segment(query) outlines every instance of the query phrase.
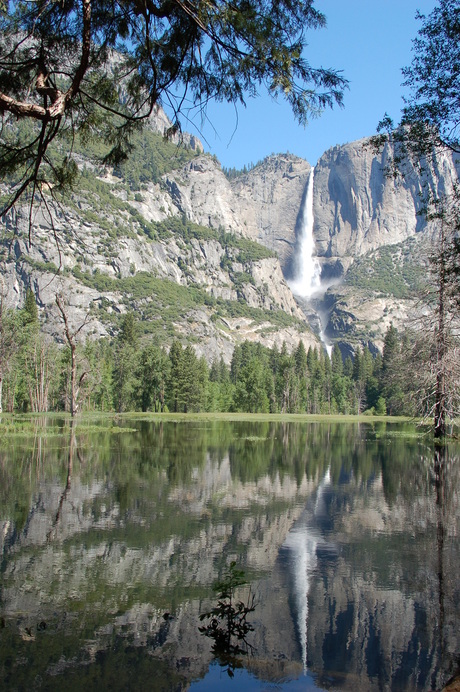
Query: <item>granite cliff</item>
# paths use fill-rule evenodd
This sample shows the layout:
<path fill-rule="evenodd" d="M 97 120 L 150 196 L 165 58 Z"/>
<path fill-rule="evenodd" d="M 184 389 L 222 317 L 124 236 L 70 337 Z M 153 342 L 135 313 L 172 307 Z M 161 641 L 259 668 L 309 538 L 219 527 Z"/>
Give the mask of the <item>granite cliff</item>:
<path fill-rule="evenodd" d="M 308 326 L 284 278 L 279 260 L 274 251 L 251 239 L 258 232 L 255 221 L 248 232 L 236 205 L 237 198 L 217 161 L 203 152 L 196 140 L 180 160 L 178 145 L 169 144 L 167 172 L 155 179 L 145 180 L 133 190 L 125 178 L 82 157 L 78 160 L 82 172 L 81 185 L 72 197 L 34 209 L 31 237 L 29 233 L 29 209 L 24 205 L 5 216 L 1 241 L 3 291 L 9 306 L 23 305 L 26 288 L 34 290 L 45 331 L 62 341 L 62 330 L 54 305 L 56 293 L 64 294 L 73 323 L 79 325 L 90 312 L 86 335 L 101 336 L 115 334 L 120 316 L 130 310 L 135 312 L 143 323 L 150 322 L 147 330 L 170 342 L 174 336 L 192 340 L 198 354 L 211 359 L 222 356 L 229 362 L 235 344 L 245 339 L 256 340 L 268 346 L 287 344 L 291 350 L 302 340 L 307 348 L 319 344 L 318 338 Z M 151 146 L 165 146 L 161 136 L 148 140 Z"/>
<path fill-rule="evenodd" d="M 246 337 L 269 345 L 286 343 L 292 349 L 301 338 L 307 347 L 320 341 L 310 327 L 312 310 L 318 310 L 323 319 L 323 330 L 331 341 L 347 342 L 351 349 L 359 343 L 371 343 L 380 348 L 387 325 L 401 323 L 414 308 L 417 291 L 417 271 L 423 264 L 421 249 L 436 232 L 420 214 L 424 188 L 448 192 L 457 176 L 454 160 L 445 156 L 436 161 L 429 176 L 422 178 L 414 168 L 399 180 L 385 176 L 385 167 L 393 155 L 390 144 L 377 156 L 366 139 L 329 149 L 315 166 L 313 201 L 313 240 L 322 275 L 322 290 L 308 303 L 295 299 L 289 287 L 301 242 L 303 210 L 311 164 L 291 154 L 272 155 L 245 174 L 229 181 L 217 160 L 205 153 L 199 140 L 188 136 L 186 150 L 173 143 L 166 153 L 162 150 L 163 173 L 138 171 L 161 145 L 161 135 L 152 135 L 135 154 L 135 163 L 129 172 L 103 168 L 85 151 L 76 158 L 83 175 L 81 187 L 68 199 L 35 210 L 29 243 L 28 208 L 18 208 L 4 219 L 1 238 L 3 288 L 8 304 L 21 305 L 28 285 L 34 289 L 47 331 L 59 339 L 59 325 L 53 306 L 56 292 L 65 293 L 75 324 L 91 309 L 92 317 L 89 329 L 95 335 L 115 332 L 117 316 L 131 309 L 154 324 L 152 331 L 192 338 L 199 353 L 211 358 L 222 354 L 228 362 L 234 345 Z M 382 256 L 390 269 L 391 280 L 381 285 Z M 152 129 L 160 132 L 166 123 L 163 113 L 158 113 Z M 176 300 L 177 310 L 165 317 Z"/>
<path fill-rule="evenodd" d="M 423 210 L 428 190 L 436 196 L 451 193 L 453 184 L 458 178 L 458 163 L 453 155 L 443 154 L 434 160 L 429 172 L 423 174 L 409 165 L 402 176 L 395 178 L 386 173 L 394 155 L 393 147 L 387 143 L 380 155 L 376 155 L 369 140 L 360 140 L 328 151 L 321 157 L 315 169 L 314 212 L 314 236 L 325 288 L 330 285 L 320 306 L 326 311 L 325 332 L 331 340 L 354 344 L 360 342 L 382 347 L 382 338 L 390 323 L 401 326 L 420 309 L 420 290 L 427 275 L 428 256 L 439 231 L 435 223 L 427 223 Z"/>

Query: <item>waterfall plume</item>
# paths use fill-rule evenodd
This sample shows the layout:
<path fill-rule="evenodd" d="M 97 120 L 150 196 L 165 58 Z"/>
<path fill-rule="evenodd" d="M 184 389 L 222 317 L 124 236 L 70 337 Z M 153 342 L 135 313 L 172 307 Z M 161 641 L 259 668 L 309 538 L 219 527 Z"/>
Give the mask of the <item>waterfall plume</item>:
<path fill-rule="evenodd" d="M 310 174 L 302 209 L 300 233 L 298 241 L 299 253 L 295 260 L 295 274 L 293 279 L 289 283 L 290 288 L 295 295 L 304 298 L 309 298 L 320 289 L 321 283 L 321 268 L 318 260 L 314 253 L 315 249 L 313 234 L 313 226 L 314 222 L 313 205 L 314 168 L 312 168 Z"/>

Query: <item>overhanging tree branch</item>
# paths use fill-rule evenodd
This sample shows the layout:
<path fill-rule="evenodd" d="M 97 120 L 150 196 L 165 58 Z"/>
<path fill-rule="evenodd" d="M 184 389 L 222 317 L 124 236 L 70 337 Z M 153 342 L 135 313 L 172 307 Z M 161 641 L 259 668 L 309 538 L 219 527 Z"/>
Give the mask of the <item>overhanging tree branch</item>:
<path fill-rule="evenodd" d="M 12 0 L 0 16 L 0 112 L 2 116 L 0 135 L 0 168 L 17 184 L 11 199 L 0 212 L 4 214 L 19 200 L 31 185 L 38 192 L 46 181 L 50 186 L 61 185 L 64 176 L 55 175 L 61 167 L 48 165 L 52 158 L 44 156 L 52 143 L 54 158 L 61 157 L 64 168 L 69 160 L 63 137 L 68 131 L 73 135 L 90 130 L 114 144 L 110 159 L 117 160 L 129 152 L 129 138 L 135 124 L 146 122 L 155 106 L 168 101 L 175 104 L 176 128 L 180 128 L 180 114 L 185 105 L 201 109 L 211 98 L 244 104 L 247 95 L 256 95 L 257 85 L 262 85 L 274 96 L 281 95 L 290 103 L 295 117 L 302 123 L 324 108 L 342 104 L 343 90 L 347 88 L 347 81 L 338 71 L 312 67 L 304 58 L 306 30 L 323 26 L 326 18 L 313 7 L 313 0 L 206 0 L 83 0 L 77 3 L 45 2 L 24 3 Z M 36 125 L 43 129 L 37 138 Z"/>

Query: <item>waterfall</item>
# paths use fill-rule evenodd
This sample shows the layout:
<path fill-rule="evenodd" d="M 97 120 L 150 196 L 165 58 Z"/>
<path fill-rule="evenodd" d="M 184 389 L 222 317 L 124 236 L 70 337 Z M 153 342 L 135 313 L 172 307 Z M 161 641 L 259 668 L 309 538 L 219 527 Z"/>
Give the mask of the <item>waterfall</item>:
<path fill-rule="evenodd" d="M 321 268 L 318 260 L 314 253 L 315 248 L 313 234 L 313 226 L 314 222 L 313 205 L 314 168 L 312 168 L 309 177 L 306 194 L 303 203 L 300 232 L 299 237 L 299 255 L 296 262 L 295 273 L 294 279 L 288 283 L 294 295 L 304 298 L 309 298 L 320 289 L 321 281 Z"/>
<path fill-rule="evenodd" d="M 311 169 L 301 211 L 300 233 L 298 239 L 298 254 L 294 261 L 294 278 L 287 283 L 296 297 L 307 300 L 314 299 L 318 302 L 327 289 L 327 285 L 321 285 L 321 267 L 315 252 L 315 246 L 313 234 L 314 219 L 313 208 L 314 168 Z M 325 335 L 325 312 L 316 304 L 316 309 L 320 324 L 319 336 L 330 358 L 331 357 L 332 345 Z"/>

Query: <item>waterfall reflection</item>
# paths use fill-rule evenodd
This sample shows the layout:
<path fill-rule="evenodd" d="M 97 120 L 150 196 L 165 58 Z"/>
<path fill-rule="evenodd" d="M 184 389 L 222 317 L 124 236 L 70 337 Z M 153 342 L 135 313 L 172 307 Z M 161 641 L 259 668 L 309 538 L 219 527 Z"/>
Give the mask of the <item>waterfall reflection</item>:
<path fill-rule="evenodd" d="M 163 675 L 164 689 L 188 689 L 215 662 L 209 638 L 197 636 L 199 614 L 210 609 L 210 587 L 233 559 L 245 570 L 259 606 L 250 618 L 255 656 L 237 656 L 246 670 L 260 680 L 259 691 L 269 682 L 296 689 L 438 690 L 455 671 L 458 650 L 459 446 L 436 450 L 411 426 L 362 421 L 360 426 L 330 421 L 323 423 L 298 421 L 178 422 L 137 420 L 130 419 L 112 429 L 107 425 L 56 426 L 39 440 L 13 438 L 0 449 L 0 546 L 3 558 L 0 609 L 0 686 L 33 687 L 40 678 L 49 686 L 82 688 L 83 676 L 114 689 L 127 689 L 134 678 L 138 689 L 147 689 Z"/>
<path fill-rule="evenodd" d="M 314 505 L 312 510 L 307 506 L 296 524 L 289 533 L 281 549 L 288 551 L 288 563 L 291 574 L 292 584 L 292 604 L 300 646 L 303 671 L 307 673 L 308 663 L 308 600 L 311 576 L 317 565 L 317 547 L 323 540 L 317 527 L 317 522 L 326 515 L 325 494 L 331 483 L 330 469 L 328 468 L 318 488 Z"/>

